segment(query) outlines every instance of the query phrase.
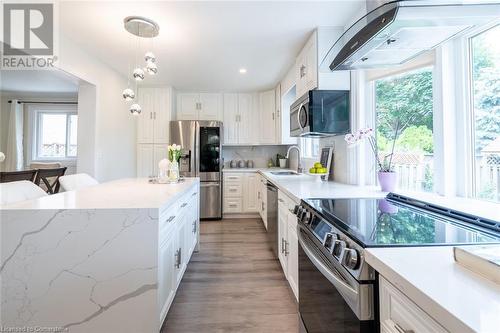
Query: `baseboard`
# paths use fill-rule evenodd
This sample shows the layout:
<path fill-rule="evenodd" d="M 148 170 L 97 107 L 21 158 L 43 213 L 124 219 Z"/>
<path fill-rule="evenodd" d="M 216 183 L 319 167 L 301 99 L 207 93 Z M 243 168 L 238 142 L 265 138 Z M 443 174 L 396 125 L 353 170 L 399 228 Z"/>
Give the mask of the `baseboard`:
<path fill-rule="evenodd" d="M 228 214 L 223 214 L 223 218 L 244 219 L 247 218 L 260 218 L 260 214 L 258 213 L 226 213 Z"/>

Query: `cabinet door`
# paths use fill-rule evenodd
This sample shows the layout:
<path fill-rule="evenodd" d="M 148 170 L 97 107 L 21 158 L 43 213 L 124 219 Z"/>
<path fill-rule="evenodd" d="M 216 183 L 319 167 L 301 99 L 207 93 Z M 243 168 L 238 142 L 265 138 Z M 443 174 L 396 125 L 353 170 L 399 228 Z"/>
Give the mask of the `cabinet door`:
<path fill-rule="evenodd" d="M 155 93 L 153 88 L 141 88 L 137 91 L 138 95 L 138 102 L 141 106 L 142 110 L 141 114 L 137 116 L 138 121 L 137 134 L 137 143 L 154 143 L 154 122 L 153 117 L 155 105 Z"/>
<path fill-rule="evenodd" d="M 248 213 L 253 212 L 258 212 L 258 186 L 259 182 L 257 173 L 246 173 L 245 176 L 243 186 L 243 211 Z"/>
<path fill-rule="evenodd" d="M 259 129 L 260 135 L 259 142 L 266 144 L 272 144 L 276 143 L 276 125 L 275 102 L 275 95 L 274 90 L 270 90 L 259 94 L 259 116 L 260 122 Z"/>
<path fill-rule="evenodd" d="M 156 175 L 158 174 L 158 165 L 161 160 L 167 158 L 168 156 L 168 145 L 166 144 L 155 144 L 154 147 L 153 157 L 152 162 L 152 166 L 153 174 Z"/>
<path fill-rule="evenodd" d="M 215 120 L 222 121 L 222 111 L 221 113 L 222 105 L 222 94 L 206 93 L 200 93 L 199 100 L 200 105 L 199 116 L 199 120 Z"/>
<path fill-rule="evenodd" d="M 200 105 L 199 102 L 199 94 L 195 93 L 179 93 L 177 96 L 177 120 L 197 120 L 198 118 Z"/>
<path fill-rule="evenodd" d="M 169 141 L 169 125 L 171 118 L 171 88 L 155 88 L 154 105 L 154 113 L 153 117 L 154 123 L 154 143 L 160 143 L 167 144 Z"/>
<path fill-rule="evenodd" d="M 289 219 L 295 219 L 296 217 L 287 210 L 288 222 L 287 242 L 285 246 L 285 251 L 287 258 L 287 275 L 288 281 L 292 289 L 297 300 L 298 300 L 298 291 L 299 293 L 298 284 L 298 245 L 298 239 L 296 227 L 296 223 L 290 223 Z"/>
<path fill-rule="evenodd" d="M 187 257 L 186 241 L 185 239 L 187 223 L 185 223 L 186 217 L 186 213 L 181 213 L 178 217 L 176 229 L 176 266 L 175 277 L 176 289 L 179 284 L 181 280 L 187 264 L 186 256 Z"/>
<path fill-rule="evenodd" d="M 154 175 L 153 163 L 154 157 L 153 158 L 154 152 L 154 144 L 137 144 L 137 177 L 148 177 Z"/>
<path fill-rule="evenodd" d="M 267 229 L 267 191 L 266 182 L 264 178 L 262 178 L 260 183 L 261 189 L 261 194 L 262 198 L 261 205 L 259 212 L 263 221 L 264 225 Z"/>
<path fill-rule="evenodd" d="M 238 116 L 238 94 L 224 94 L 223 99 L 224 106 L 223 107 L 223 118 L 224 144 L 238 144 Z"/>
<path fill-rule="evenodd" d="M 296 59 L 295 67 L 296 75 L 296 94 L 297 98 L 299 98 L 304 94 L 306 90 L 305 86 L 306 76 L 306 63 L 305 59 L 304 50 L 302 50 Z"/>
<path fill-rule="evenodd" d="M 304 56 L 306 69 L 305 84 L 305 91 L 314 89 L 318 87 L 318 70 L 317 55 L 317 51 L 316 32 L 311 37 L 306 45 L 305 50 Z"/>
<path fill-rule="evenodd" d="M 288 264 L 286 255 L 285 250 L 287 239 L 288 227 L 286 210 L 283 209 L 283 205 L 279 202 L 278 209 L 278 238 L 279 242 L 278 246 L 278 257 L 286 277 L 288 274 Z"/>
<path fill-rule="evenodd" d="M 160 313 L 160 322 L 162 322 L 166 315 L 169 307 L 175 295 L 175 269 L 176 271 L 175 262 L 175 238 L 173 234 L 162 244 L 160 244 L 158 260 L 158 286 Z"/>
<path fill-rule="evenodd" d="M 253 111 L 253 98 L 252 94 L 238 94 L 238 120 L 239 118 L 238 127 L 239 131 L 238 136 L 238 144 L 253 144 L 258 142 L 254 138 L 258 137 L 258 131 L 255 131 L 255 123 L 256 115 Z"/>
<path fill-rule="evenodd" d="M 186 225 L 184 230 L 186 234 L 184 234 L 186 245 L 186 251 L 185 255 L 186 265 L 188 264 L 192 253 L 194 249 L 194 241 L 193 243 L 195 228 L 195 221 L 193 203 L 191 200 L 186 211 L 186 217 L 184 222 Z"/>

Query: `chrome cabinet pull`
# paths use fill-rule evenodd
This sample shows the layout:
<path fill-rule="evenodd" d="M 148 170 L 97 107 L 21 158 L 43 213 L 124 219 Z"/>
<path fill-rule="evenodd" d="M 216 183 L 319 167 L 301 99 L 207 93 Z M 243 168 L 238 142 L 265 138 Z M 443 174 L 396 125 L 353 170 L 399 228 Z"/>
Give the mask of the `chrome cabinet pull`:
<path fill-rule="evenodd" d="M 178 249 L 177 251 L 176 249 L 175 255 L 175 259 L 174 268 L 178 269 L 180 267 L 180 263 L 179 259 L 180 255 L 180 249 Z"/>
<path fill-rule="evenodd" d="M 275 113 L 272 113 L 272 119 L 274 122 L 275 118 Z"/>
<path fill-rule="evenodd" d="M 197 195 L 197 192 L 195 192 L 191 195 L 193 196 Z"/>
<path fill-rule="evenodd" d="M 193 221 L 192 226 L 193 226 L 192 231 L 192 233 L 196 233 L 197 229 L 197 225 L 196 221 L 197 220 Z"/>
<path fill-rule="evenodd" d="M 288 248 L 289 246 L 289 242 L 285 240 L 284 243 L 285 244 L 284 251 L 285 256 L 288 256 L 289 254 Z"/>
<path fill-rule="evenodd" d="M 174 215 L 175 216 L 170 216 L 167 220 L 167 222 L 170 222 L 175 219 L 176 216 Z"/>
<path fill-rule="evenodd" d="M 187 203 L 183 203 L 181 206 L 182 209 L 183 207 L 187 206 Z"/>
<path fill-rule="evenodd" d="M 281 238 L 281 252 L 283 255 L 284 251 L 284 240 L 285 242 L 284 238 Z"/>
<path fill-rule="evenodd" d="M 395 323 L 394 322 L 394 326 L 396 330 L 400 333 L 414 333 L 414 331 L 412 330 L 406 330 L 402 328 L 399 324 Z"/>
<path fill-rule="evenodd" d="M 284 200 L 280 198 L 279 197 L 278 201 L 284 203 Z"/>

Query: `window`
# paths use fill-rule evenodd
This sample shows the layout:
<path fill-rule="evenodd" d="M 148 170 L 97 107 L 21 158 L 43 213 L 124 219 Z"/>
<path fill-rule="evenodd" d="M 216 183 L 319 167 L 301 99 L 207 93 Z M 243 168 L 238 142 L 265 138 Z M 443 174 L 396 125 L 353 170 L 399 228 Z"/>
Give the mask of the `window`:
<path fill-rule="evenodd" d="M 376 120 L 376 130 L 379 158 L 386 163 L 391 162 L 392 167 L 399 175 L 398 189 L 417 191 L 433 191 L 433 178 L 434 174 L 433 159 L 434 146 L 433 129 L 433 90 L 432 67 L 426 67 L 399 74 L 382 78 L 374 81 Z M 391 157 L 392 145 L 396 129 L 398 129 L 394 147 L 394 153 Z"/>
<path fill-rule="evenodd" d="M 319 138 L 300 138 L 300 142 L 301 152 L 303 158 L 309 158 L 313 159 L 318 157 L 319 155 Z"/>
<path fill-rule="evenodd" d="M 46 105 L 40 106 L 33 105 L 29 107 L 32 113 L 33 125 L 33 143 L 32 156 L 33 160 L 60 160 L 75 159 L 77 155 L 77 127 L 78 117 L 76 113 L 76 108 L 72 106 L 50 106 Z"/>
<path fill-rule="evenodd" d="M 500 87 L 500 43 L 500 26 L 496 26 L 479 34 L 471 39 L 471 54 L 472 80 L 471 84 L 472 94 L 473 147 L 474 193 L 476 197 L 496 202 L 500 201 Z"/>

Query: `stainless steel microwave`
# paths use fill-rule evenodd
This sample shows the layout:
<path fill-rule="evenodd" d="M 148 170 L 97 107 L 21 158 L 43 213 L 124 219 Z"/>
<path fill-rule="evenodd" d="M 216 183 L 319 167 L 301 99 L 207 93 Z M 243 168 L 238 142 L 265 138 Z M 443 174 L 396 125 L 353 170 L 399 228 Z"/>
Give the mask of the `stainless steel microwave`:
<path fill-rule="evenodd" d="M 349 133 L 350 131 L 350 93 L 346 90 L 310 90 L 290 106 L 290 133 L 292 137 L 323 137 Z"/>

